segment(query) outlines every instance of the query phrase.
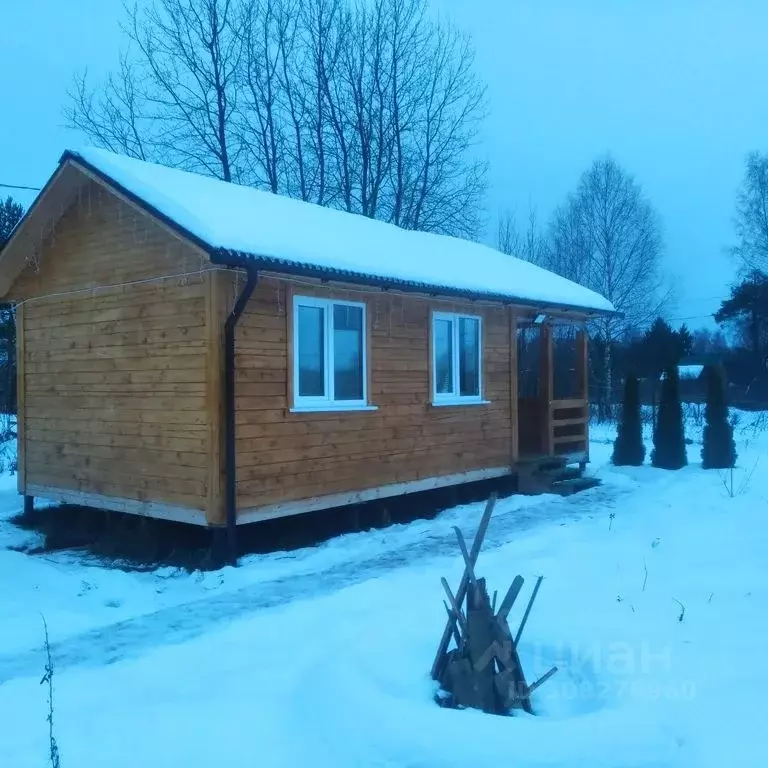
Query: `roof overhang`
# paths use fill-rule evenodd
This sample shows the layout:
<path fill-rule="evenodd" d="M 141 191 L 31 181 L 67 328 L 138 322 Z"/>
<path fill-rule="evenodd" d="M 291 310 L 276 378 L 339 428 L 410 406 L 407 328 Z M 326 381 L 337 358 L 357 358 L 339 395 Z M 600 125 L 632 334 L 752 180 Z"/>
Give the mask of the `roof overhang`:
<path fill-rule="evenodd" d="M 36 199 L 0 253 L 0 298 L 6 295 L 24 267 L 34 255 L 66 209 L 76 199 L 78 191 L 90 180 L 98 181 L 135 206 L 151 216 L 174 234 L 206 253 L 214 264 L 246 270 L 267 270 L 291 276 L 354 284 L 380 289 L 424 294 L 436 297 L 457 298 L 477 301 L 481 300 L 551 313 L 565 314 L 581 320 L 620 314 L 614 311 L 602 310 L 567 304 L 534 300 L 488 292 L 475 292 L 426 283 L 415 282 L 289 261 L 272 257 L 213 247 L 136 194 L 75 153 L 66 150 L 60 158 L 59 166 Z"/>

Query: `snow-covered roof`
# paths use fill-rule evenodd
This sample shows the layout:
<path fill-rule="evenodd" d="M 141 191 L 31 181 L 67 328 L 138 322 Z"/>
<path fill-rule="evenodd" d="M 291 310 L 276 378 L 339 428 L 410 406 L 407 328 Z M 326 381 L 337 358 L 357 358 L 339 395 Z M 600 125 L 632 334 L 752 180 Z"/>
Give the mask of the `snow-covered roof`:
<path fill-rule="evenodd" d="M 73 158 L 150 208 L 211 251 L 256 259 L 261 267 L 289 273 L 309 273 L 352 282 L 364 280 L 441 294 L 507 299 L 538 306 L 563 307 L 590 312 L 613 312 L 613 305 L 601 295 L 553 273 L 482 244 L 448 236 L 404 230 L 392 224 L 247 187 L 110 153 L 102 149 L 89 148 L 65 153 L 62 162 Z"/>

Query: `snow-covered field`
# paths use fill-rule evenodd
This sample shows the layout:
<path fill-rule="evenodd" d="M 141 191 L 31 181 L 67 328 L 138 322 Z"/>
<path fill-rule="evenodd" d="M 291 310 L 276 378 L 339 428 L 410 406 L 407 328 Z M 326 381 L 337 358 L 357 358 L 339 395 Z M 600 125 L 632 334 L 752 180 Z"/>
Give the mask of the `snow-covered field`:
<path fill-rule="evenodd" d="M 503 718 L 437 708 L 428 672 L 444 622 L 440 575 L 457 584 L 462 568 L 450 525 L 458 524 L 472 537 L 483 505 L 456 507 L 432 521 L 343 536 L 312 549 L 247 558 L 240 568 L 200 576 L 169 570 L 132 574 L 88 564 L 78 552 L 36 557 L 11 550 L 35 537 L 8 522 L 20 506 L 13 477 L 0 476 L 0 766 L 46 766 L 48 745 L 46 689 L 39 685 L 45 662 L 41 647 L 43 614 L 49 627 L 55 666 L 55 729 L 64 768 L 98 766 L 383 766 L 418 768 L 429 766 L 696 766 L 765 766 L 768 741 L 760 703 L 768 686 L 768 566 L 768 433 L 755 433 L 750 414 L 739 414 L 739 459 L 730 496 L 719 473 L 699 469 L 699 444 L 689 446 L 690 467 L 677 473 L 644 468 L 619 470 L 609 465 L 611 429 L 594 427 L 591 470 L 604 480 L 600 487 L 568 499 L 516 497 L 499 502 L 477 570 L 502 592 L 518 572 L 527 578 L 526 591 L 539 573 L 546 577 L 524 636 L 520 657 L 530 680 L 556 663 L 560 671 L 533 696 L 538 715 Z M 700 431 L 691 424 L 689 435 L 697 442 Z"/>

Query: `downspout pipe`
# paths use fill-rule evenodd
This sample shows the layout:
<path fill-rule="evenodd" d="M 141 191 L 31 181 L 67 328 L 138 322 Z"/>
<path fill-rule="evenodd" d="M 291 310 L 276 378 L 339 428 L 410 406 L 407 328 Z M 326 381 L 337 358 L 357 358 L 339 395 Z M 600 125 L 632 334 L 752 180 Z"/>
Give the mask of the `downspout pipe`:
<path fill-rule="evenodd" d="M 237 537 L 236 533 L 237 517 L 236 498 L 237 488 L 236 465 L 235 375 L 235 335 L 237 325 L 258 283 L 258 271 L 251 266 L 244 266 L 247 276 L 246 282 L 225 322 L 224 331 L 224 393 L 225 429 L 225 503 L 227 538 L 227 552 L 229 565 L 237 565 Z"/>

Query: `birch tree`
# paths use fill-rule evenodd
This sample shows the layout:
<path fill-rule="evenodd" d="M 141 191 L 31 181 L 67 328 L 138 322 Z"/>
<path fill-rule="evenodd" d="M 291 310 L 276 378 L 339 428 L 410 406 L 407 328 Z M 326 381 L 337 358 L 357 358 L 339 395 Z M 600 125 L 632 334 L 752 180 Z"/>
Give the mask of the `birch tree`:
<path fill-rule="evenodd" d="M 548 244 L 540 228 L 537 209 L 530 204 L 524 230 L 519 228 L 513 211 L 507 211 L 500 215 L 497 232 L 497 246 L 500 251 L 540 266 L 546 266 L 549 260 Z"/>
<path fill-rule="evenodd" d="M 661 271 L 663 244 L 659 217 L 639 184 L 608 155 L 596 160 L 582 176 L 577 189 L 555 213 L 549 228 L 549 248 L 546 266 L 598 292 L 610 300 L 621 315 L 603 317 L 594 321 L 596 332 L 605 349 L 603 364 L 605 409 L 610 411 L 612 392 L 612 346 L 627 330 L 647 327 L 661 312 L 670 294 L 665 289 Z"/>
<path fill-rule="evenodd" d="M 768 156 L 757 152 L 752 152 L 746 157 L 744 177 L 738 194 L 734 224 L 739 242 L 731 251 L 740 262 L 745 274 L 758 270 L 768 274 Z"/>

